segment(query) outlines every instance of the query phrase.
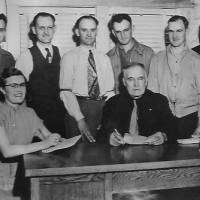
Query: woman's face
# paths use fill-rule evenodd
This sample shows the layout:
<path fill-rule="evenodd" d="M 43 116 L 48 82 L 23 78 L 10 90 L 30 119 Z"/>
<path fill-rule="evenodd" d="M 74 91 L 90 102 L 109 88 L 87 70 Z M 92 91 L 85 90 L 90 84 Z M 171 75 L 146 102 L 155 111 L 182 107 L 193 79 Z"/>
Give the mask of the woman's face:
<path fill-rule="evenodd" d="M 22 102 L 24 101 L 26 94 L 26 83 L 24 77 L 21 75 L 15 75 L 5 79 L 5 85 L 3 89 L 1 89 L 4 94 L 5 98 L 5 101 L 10 104 L 14 106 L 18 104 L 24 103 Z"/>

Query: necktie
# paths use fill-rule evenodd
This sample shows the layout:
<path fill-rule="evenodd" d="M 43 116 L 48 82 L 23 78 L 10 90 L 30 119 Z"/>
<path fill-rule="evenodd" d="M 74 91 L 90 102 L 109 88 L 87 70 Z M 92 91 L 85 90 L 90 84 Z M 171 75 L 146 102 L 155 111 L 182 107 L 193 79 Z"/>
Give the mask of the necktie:
<path fill-rule="evenodd" d="M 88 93 L 89 97 L 93 98 L 95 99 L 99 97 L 100 92 L 99 88 L 98 79 L 97 75 L 95 62 L 93 54 L 91 50 L 89 50 L 88 63 Z"/>
<path fill-rule="evenodd" d="M 139 133 L 138 132 L 138 128 L 137 117 L 138 119 L 137 114 L 137 107 L 136 100 L 132 100 L 134 101 L 134 107 L 132 112 L 130 124 L 129 131 L 130 134 L 134 134 L 138 135 Z"/>
<path fill-rule="evenodd" d="M 47 52 L 46 57 L 46 61 L 49 63 L 51 63 L 51 57 L 52 57 L 50 52 L 48 48 L 45 48 L 45 49 Z"/>

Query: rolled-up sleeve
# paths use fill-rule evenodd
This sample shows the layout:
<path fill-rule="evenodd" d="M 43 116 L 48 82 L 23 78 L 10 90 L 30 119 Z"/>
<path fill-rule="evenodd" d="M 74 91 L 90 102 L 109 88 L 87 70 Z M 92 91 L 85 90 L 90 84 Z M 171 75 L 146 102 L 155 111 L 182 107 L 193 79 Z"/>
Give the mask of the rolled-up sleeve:
<path fill-rule="evenodd" d="M 61 65 L 60 76 L 60 87 L 61 93 L 60 91 L 60 96 L 68 112 L 71 116 L 75 118 L 76 121 L 78 121 L 83 118 L 84 118 L 83 114 L 81 112 L 77 99 L 72 90 L 73 90 L 73 86 L 74 68 L 74 62 L 76 58 L 72 54 L 68 53 L 65 53 L 61 60 L 60 67 Z"/>
<path fill-rule="evenodd" d="M 107 67 L 107 73 L 105 73 L 106 77 L 105 78 L 105 87 L 106 93 L 105 91 L 105 96 L 107 96 L 107 100 L 108 99 L 113 96 L 115 95 L 114 90 L 114 73 L 112 67 L 111 62 L 108 56 L 105 55 L 106 62 L 107 64 L 106 63 Z"/>

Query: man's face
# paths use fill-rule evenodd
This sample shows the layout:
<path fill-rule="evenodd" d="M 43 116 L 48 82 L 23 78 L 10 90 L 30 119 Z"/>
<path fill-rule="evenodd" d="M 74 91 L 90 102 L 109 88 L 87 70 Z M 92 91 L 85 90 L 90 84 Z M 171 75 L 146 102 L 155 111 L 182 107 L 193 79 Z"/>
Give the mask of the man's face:
<path fill-rule="evenodd" d="M 143 69 L 139 66 L 135 66 L 125 70 L 124 69 L 123 81 L 124 85 L 126 88 L 130 96 L 136 99 L 140 98 L 144 93 L 146 88 L 147 82 L 147 78 L 145 73 Z"/>
<path fill-rule="evenodd" d="M 120 23 L 114 22 L 113 27 L 112 34 L 113 32 L 114 36 L 118 39 L 118 41 L 121 45 L 125 45 L 129 44 L 130 40 L 131 42 L 132 34 L 132 28 L 130 22 L 126 20 L 122 20 Z"/>
<path fill-rule="evenodd" d="M 37 19 L 36 26 L 32 28 L 33 32 L 33 33 L 37 35 L 37 38 L 40 43 L 46 44 L 50 44 L 53 38 L 55 31 L 55 25 L 52 18 L 48 16 L 47 17 L 43 17 L 41 16 Z"/>
<path fill-rule="evenodd" d="M 89 46 L 93 46 L 95 44 L 97 32 L 97 26 L 94 20 L 92 19 L 82 19 L 79 24 L 79 28 L 77 29 L 76 30 L 76 35 L 80 37 L 80 42 L 82 45 Z"/>
<path fill-rule="evenodd" d="M 168 27 L 168 32 L 169 40 L 170 44 L 174 47 L 179 47 L 185 44 L 186 38 L 186 29 L 182 20 L 178 20 L 174 22 L 169 22 Z"/>
<path fill-rule="evenodd" d="M 6 102 L 7 102 L 12 105 L 20 104 L 24 101 L 26 93 L 26 86 L 24 77 L 20 75 L 14 75 L 16 76 L 12 76 L 6 79 L 6 83 L 4 88 L 3 88 L 0 90 L 4 93 Z"/>
<path fill-rule="evenodd" d="M 5 22 L 2 20 L 0 20 L 0 42 L 1 44 L 4 40 L 5 41 L 6 27 Z"/>

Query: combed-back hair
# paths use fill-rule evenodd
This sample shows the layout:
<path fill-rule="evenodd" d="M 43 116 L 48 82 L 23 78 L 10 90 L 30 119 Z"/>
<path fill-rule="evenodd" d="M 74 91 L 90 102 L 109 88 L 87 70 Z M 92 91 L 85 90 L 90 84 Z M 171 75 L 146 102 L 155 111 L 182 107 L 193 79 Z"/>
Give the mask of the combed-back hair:
<path fill-rule="evenodd" d="M 185 27 L 185 29 L 187 29 L 189 25 L 189 22 L 186 18 L 186 17 L 178 15 L 176 15 L 172 16 L 168 21 L 168 25 L 170 22 L 175 22 L 179 20 L 181 20 L 183 23 Z"/>

